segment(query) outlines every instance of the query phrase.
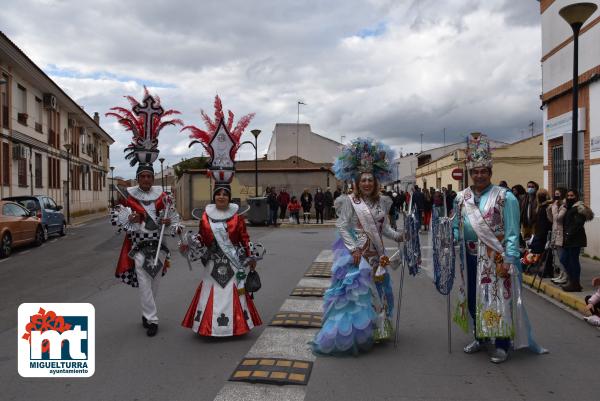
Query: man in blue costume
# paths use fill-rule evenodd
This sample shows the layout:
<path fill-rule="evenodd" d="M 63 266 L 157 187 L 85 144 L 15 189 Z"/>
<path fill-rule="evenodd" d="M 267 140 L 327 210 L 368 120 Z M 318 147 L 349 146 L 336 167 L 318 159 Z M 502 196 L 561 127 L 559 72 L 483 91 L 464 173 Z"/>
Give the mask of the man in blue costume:
<path fill-rule="evenodd" d="M 490 358 L 492 363 L 501 363 L 506 361 L 511 343 L 514 349 L 528 347 L 539 353 L 546 352 L 534 342 L 521 296 L 521 282 L 519 266 L 519 243 L 520 213 L 518 201 L 508 189 L 491 184 L 492 170 L 492 157 L 487 137 L 478 133 L 473 133 L 469 139 L 467 150 L 467 166 L 473 185 L 458 193 L 455 203 L 454 235 L 460 242 L 463 261 L 466 265 L 467 286 L 465 299 L 464 276 L 464 266 L 460 266 L 463 280 L 459 296 L 459 304 L 456 310 L 455 321 L 465 329 L 473 323 L 474 340 L 463 349 L 466 354 L 476 353 L 481 350 L 485 342 L 490 342 L 494 345 Z M 472 321 L 467 317 L 467 308 Z"/>

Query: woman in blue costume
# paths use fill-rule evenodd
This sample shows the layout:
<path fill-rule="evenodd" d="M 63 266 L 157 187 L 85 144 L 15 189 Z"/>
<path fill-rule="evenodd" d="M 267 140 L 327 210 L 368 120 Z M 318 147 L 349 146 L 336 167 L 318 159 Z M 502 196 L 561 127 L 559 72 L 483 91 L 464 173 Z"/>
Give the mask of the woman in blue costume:
<path fill-rule="evenodd" d="M 369 139 L 357 139 L 344 149 L 333 166 L 336 177 L 340 180 L 353 182 L 353 194 L 340 196 L 336 201 L 336 210 L 338 217 L 336 224 L 340 236 L 333 246 L 334 257 L 331 286 L 324 295 L 324 315 L 322 328 L 316 335 L 312 345 L 315 352 L 321 354 L 357 354 L 370 348 L 374 342 L 382 341 L 391 337 L 392 330 L 389 318 L 394 305 L 391 282 L 387 268 L 390 263 L 383 244 L 383 236 L 400 242 L 404 236 L 390 227 L 388 216 L 392 201 L 389 197 L 380 195 L 379 183 L 391 173 L 390 161 L 394 159 L 390 147 Z"/>

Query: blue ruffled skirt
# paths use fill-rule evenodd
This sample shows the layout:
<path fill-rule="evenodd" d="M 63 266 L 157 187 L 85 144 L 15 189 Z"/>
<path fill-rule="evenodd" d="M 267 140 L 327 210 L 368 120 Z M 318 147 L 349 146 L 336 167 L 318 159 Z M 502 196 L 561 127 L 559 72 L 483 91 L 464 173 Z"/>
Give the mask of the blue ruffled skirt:
<path fill-rule="evenodd" d="M 373 306 L 371 286 L 371 267 L 364 261 L 358 266 L 353 264 L 351 255 L 343 244 L 342 240 L 338 239 L 333 245 L 334 259 L 332 270 L 332 283 L 324 295 L 324 315 L 322 328 L 316 335 L 312 343 L 313 351 L 319 354 L 357 354 L 372 347 L 377 315 Z"/>

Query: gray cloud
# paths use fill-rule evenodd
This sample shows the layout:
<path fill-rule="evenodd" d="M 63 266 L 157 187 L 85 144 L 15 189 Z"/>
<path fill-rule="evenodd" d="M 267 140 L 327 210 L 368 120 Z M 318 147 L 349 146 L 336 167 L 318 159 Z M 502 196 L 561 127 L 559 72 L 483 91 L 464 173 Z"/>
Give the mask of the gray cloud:
<path fill-rule="evenodd" d="M 487 132 L 497 140 L 517 140 L 532 119 L 540 129 L 539 93 L 541 86 L 539 62 L 540 47 L 539 6 L 536 2 L 502 0 L 408 1 L 378 0 L 316 1 L 181 1 L 168 3 L 157 1 L 56 1 L 26 0 L 3 6 L 0 22 L 6 34 L 43 68 L 58 67 L 78 74 L 54 72 L 56 81 L 89 112 L 105 112 L 115 104 L 126 105 L 123 94 L 142 95 L 142 82 L 163 82 L 167 87 L 151 88 L 160 95 L 166 107 L 182 110 L 184 122 L 201 126 L 200 108 L 212 113 L 213 96 L 219 92 L 226 108 L 233 110 L 238 117 L 250 112 L 258 113 L 250 128 L 262 129 L 258 147 L 265 152 L 275 122 L 296 122 L 296 101 L 301 98 L 308 104 L 301 109 L 300 121 L 310 123 L 314 131 L 336 140 L 364 135 L 377 136 L 406 151 L 419 150 L 420 132 L 426 145 L 441 144 L 443 127 L 447 129 L 447 142 L 455 142 L 472 130 Z M 171 128 L 161 133 L 161 151 L 169 164 L 198 153 L 199 149 L 187 150 L 186 136 Z M 120 153 L 131 138 L 105 117 L 101 122 L 116 140 L 111 159 L 120 175 L 130 175 Z M 253 158 L 252 148 L 241 149 L 240 158 Z"/>

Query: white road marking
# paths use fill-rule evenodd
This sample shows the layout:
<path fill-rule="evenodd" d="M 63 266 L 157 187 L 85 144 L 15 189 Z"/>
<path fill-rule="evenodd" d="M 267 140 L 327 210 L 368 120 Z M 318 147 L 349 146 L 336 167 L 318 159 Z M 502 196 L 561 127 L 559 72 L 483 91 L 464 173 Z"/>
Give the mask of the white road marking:
<path fill-rule="evenodd" d="M 323 310 L 322 306 L 324 301 L 318 300 L 306 299 L 308 300 L 300 299 L 286 299 L 281 307 L 280 311 L 295 312 L 322 312 Z"/>
<path fill-rule="evenodd" d="M 302 278 L 297 285 L 299 287 L 311 287 L 324 288 L 328 288 L 330 284 L 330 280 L 329 279 L 321 278 Z"/>

